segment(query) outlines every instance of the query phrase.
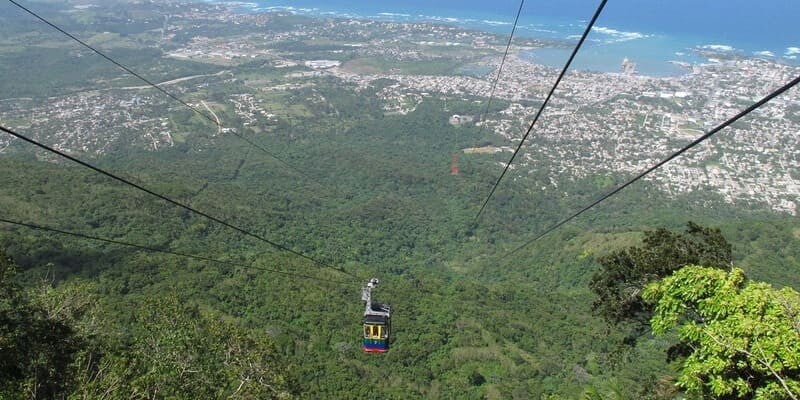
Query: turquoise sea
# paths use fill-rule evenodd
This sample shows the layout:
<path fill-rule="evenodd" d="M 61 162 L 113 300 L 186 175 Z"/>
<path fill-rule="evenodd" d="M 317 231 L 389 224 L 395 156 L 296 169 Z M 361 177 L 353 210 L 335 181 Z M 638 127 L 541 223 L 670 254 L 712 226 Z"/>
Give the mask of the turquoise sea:
<path fill-rule="evenodd" d="M 796 29 L 797 18 L 800 14 L 800 0 L 762 0 L 758 2 L 739 0 L 610 0 L 574 64 L 576 68 L 617 72 L 624 57 L 636 63 L 639 73 L 651 75 L 673 75 L 683 71 L 675 62 L 693 64 L 707 62 L 694 51 L 702 48 L 800 65 L 800 34 Z M 473 0 L 417 0 L 395 1 L 361 0 L 257 0 L 240 4 L 243 11 L 271 11 L 280 10 L 309 15 L 404 21 L 425 21 L 445 23 L 508 35 L 519 4 L 518 0 L 477 1 Z M 517 31 L 518 36 L 556 40 L 567 46 L 574 44 L 599 1 L 581 0 L 530 0 L 525 3 Z M 543 64 L 561 66 L 569 52 L 562 48 L 548 48 L 524 55 Z"/>

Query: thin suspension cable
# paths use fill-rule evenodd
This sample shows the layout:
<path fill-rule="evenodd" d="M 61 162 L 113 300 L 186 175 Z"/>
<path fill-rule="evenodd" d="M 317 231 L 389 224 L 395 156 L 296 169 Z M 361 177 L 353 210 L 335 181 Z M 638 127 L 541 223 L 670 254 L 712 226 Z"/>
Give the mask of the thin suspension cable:
<path fill-rule="evenodd" d="M 519 144 L 509 160 L 500 176 L 495 183 L 492 188 L 475 217 L 475 222 L 479 219 L 486 206 L 492 197 L 503 178 L 506 174 L 518 153 L 519 153 L 522 147 L 542 113 L 568 69 L 595 23 L 607 3 L 607 0 L 601 0 L 601 1 L 592 18 L 586 27 L 580 39 L 576 45 L 554 84 L 539 109 L 533 120 Z"/>
<path fill-rule="evenodd" d="M 240 263 L 189 254 L 166 250 L 159 249 L 147 246 L 111 239 L 105 238 L 74 232 L 23 222 L 0 218 L 0 222 L 43 231 L 56 233 L 80 238 L 90 240 L 130 247 L 150 252 L 159 253 L 192 259 L 227 265 L 253 269 L 289 276 L 339 284 L 344 284 L 351 285 L 351 282 L 327 279 L 301 274 L 261 267 Z"/>
<path fill-rule="evenodd" d="M 487 117 L 495 92 L 498 83 L 510 48 L 522 9 L 524 5 L 524 0 L 521 0 L 508 40 L 503 57 L 499 66 L 497 74 L 492 84 L 489 97 L 486 108 L 480 121 L 484 122 L 481 129 L 482 132 L 485 125 L 485 118 Z"/>
<path fill-rule="evenodd" d="M 172 93 L 166 90 L 114 59 L 70 33 L 14 0 L 8 0 L 9 2 L 78 43 L 133 76 L 159 91 L 219 127 L 221 127 L 220 122 L 216 119 L 184 101 Z M 277 161 L 289 169 L 314 182 L 324 187 L 321 183 L 310 177 L 288 162 L 242 135 L 235 132 L 231 131 L 233 135 L 251 145 Z"/>
<path fill-rule="evenodd" d="M 604 195 L 597 200 L 547 229 L 522 245 L 503 255 L 500 259 L 503 259 L 515 253 L 547 235 L 587 211 L 620 192 L 627 187 L 692 148 L 703 142 L 718 132 L 727 127 L 746 115 L 762 106 L 773 99 L 800 83 L 800 76 L 794 79 L 777 89 L 760 100 L 714 128 L 664 159 L 608 193 Z"/>
<path fill-rule="evenodd" d="M 164 201 L 206 218 L 238 232 L 246 236 L 254 238 L 271 245 L 277 248 L 313 262 L 319 266 L 329 268 L 351 276 L 358 279 L 359 277 L 349 272 L 289 248 L 262 236 L 249 231 L 218 218 L 184 204 L 132 182 L 99 168 L 36 141 L 0 125 L 0 130 L 29 143 L 74 162 L 82 166 L 113 179 L 158 198 Z"/>

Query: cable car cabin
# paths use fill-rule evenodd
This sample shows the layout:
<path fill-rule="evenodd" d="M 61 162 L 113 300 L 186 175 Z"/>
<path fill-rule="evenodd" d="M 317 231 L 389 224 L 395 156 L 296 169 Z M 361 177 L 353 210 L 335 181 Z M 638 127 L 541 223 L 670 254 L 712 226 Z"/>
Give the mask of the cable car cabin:
<path fill-rule="evenodd" d="M 388 306 L 380 304 L 373 304 L 376 306 L 382 307 L 382 309 L 374 313 L 365 313 L 364 320 L 364 326 L 363 349 L 366 352 L 388 352 L 389 338 L 391 327 L 391 321 L 388 310 Z"/>
<path fill-rule="evenodd" d="M 391 307 L 387 305 L 378 303 L 373 303 L 371 299 L 371 290 L 378 284 L 378 280 L 374 278 L 362 290 L 362 299 L 366 302 L 366 306 L 364 314 L 363 335 L 363 351 L 373 353 L 382 353 L 388 351 L 391 328 Z"/>

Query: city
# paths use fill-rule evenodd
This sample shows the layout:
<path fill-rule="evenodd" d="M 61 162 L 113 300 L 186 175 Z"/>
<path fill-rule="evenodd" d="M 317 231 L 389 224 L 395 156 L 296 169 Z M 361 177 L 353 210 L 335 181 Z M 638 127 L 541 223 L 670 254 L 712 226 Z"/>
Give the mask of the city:
<path fill-rule="evenodd" d="M 247 130 L 257 133 L 285 118 L 302 119 L 332 106 L 318 92 L 295 104 L 278 105 L 300 89 L 312 90 L 321 82 L 336 78 L 342 89 L 362 94 L 372 87 L 386 115 L 407 115 L 425 100 L 484 102 L 490 95 L 504 49 L 501 37 L 446 25 L 329 18 L 319 22 L 286 14 L 237 13 L 231 6 L 207 5 L 214 13 L 198 8 L 172 12 L 160 30 L 159 46 L 169 48 L 163 57 L 190 60 L 225 68 L 216 73 L 189 76 L 162 82 L 163 86 L 187 98 L 198 108 L 211 107 L 222 114 L 235 115 L 242 126 L 225 126 L 224 132 Z M 769 90 L 799 74 L 799 68 L 764 59 L 732 57 L 713 53 L 707 64 L 688 66 L 681 77 L 652 77 L 636 75 L 634 60 L 622 59 L 619 74 L 570 70 L 529 138 L 512 172 L 521 176 L 537 165 L 549 165 L 552 184 L 540 190 L 558 190 L 558 180 L 595 176 L 631 176 L 647 168 L 761 97 Z M 750 204 L 796 215 L 800 193 L 800 101 L 794 89 L 701 146 L 646 177 L 669 194 L 711 190 L 730 204 Z M 0 100 L 0 120 L 47 139 L 61 150 L 102 154 L 114 146 L 136 146 L 158 151 L 189 134 L 169 115 L 177 108 L 146 85 L 93 90 L 36 100 Z M 461 126 L 475 125 L 501 136 L 505 142 L 494 151 L 470 153 L 474 157 L 497 157 L 499 167 L 521 138 L 559 71 L 539 64 L 529 51 L 546 43 L 527 39 L 515 42 L 494 92 L 494 98 L 508 103 L 506 109 L 486 115 L 465 115 Z M 213 37 L 192 34 L 192 26 L 210 21 L 236 25 L 230 34 Z M 277 20 L 295 24 L 291 28 L 272 30 Z M 206 96 L 222 91 L 231 93 L 212 102 Z M 10 138 L 0 136 L 0 152 L 10 146 Z M 264 71 L 263 77 L 252 71 L 254 63 Z"/>

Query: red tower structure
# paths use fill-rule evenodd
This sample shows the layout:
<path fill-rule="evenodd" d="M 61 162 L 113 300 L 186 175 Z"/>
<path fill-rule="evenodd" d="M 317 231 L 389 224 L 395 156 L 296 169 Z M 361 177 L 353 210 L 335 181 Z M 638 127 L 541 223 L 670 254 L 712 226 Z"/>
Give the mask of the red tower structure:
<path fill-rule="evenodd" d="M 458 160 L 458 154 L 459 153 L 455 152 L 452 155 L 452 160 L 451 164 L 450 173 L 452 175 L 459 175 Z"/>

